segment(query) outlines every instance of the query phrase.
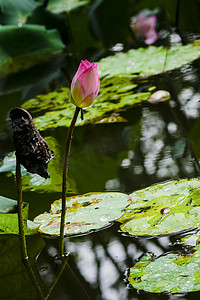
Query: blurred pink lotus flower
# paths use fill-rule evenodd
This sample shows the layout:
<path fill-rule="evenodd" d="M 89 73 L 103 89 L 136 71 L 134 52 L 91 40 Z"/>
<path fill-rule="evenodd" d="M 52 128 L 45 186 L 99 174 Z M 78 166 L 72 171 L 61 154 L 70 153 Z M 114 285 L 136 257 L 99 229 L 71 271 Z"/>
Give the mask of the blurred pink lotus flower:
<path fill-rule="evenodd" d="M 148 18 L 144 12 L 141 12 L 136 18 L 132 26 L 132 28 L 134 32 L 137 39 L 139 40 L 142 38 L 144 38 L 144 42 L 148 45 L 152 44 L 158 39 L 158 35 L 156 31 L 155 30 L 156 23 L 157 21 L 157 17 L 155 16 L 149 16 Z"/>
<path fill-rule="evenodd" d="M 74 105 L 80 108 L 84 109 L 89 107 L 93 105 L 95 99 L 99 91 L 100 83 L 100 79 L 97 67 L 97 64 L 93 62 L 91 63 L 86 60 L 85 61 L 81 61 L 81 62 L 77 71 L 72 81 L 71 86 L 71 100 Z"/>

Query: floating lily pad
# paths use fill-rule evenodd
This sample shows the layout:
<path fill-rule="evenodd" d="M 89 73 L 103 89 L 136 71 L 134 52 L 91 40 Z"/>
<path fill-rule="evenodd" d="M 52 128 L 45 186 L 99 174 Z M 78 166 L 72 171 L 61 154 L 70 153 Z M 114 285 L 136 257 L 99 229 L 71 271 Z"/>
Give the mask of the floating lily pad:
<path fill-rule="evenodd" d="M 122 211 L 130 202 L 130 196 L 120 193 L 90 193 L 84 195 L 67 198 L 66 211 L 65 234 L 78 234 L 87 232 L 92 230 L 96 230 L 108 225 L 122 215 Z M 35 224 L 40 225 L 39 230 L 41 232 L 50 235 L 59 235 L 60 231 L 61 205 L 61 199 L 54 202 L 51 207 L 51 212 L 42 214 L 38 216 L 34 219 Z"/>
<path fill-rule="evenodd" d="M 18 222 L 17 205 L 17 201 L 1 196 L 0 197 L 0 234 L 18 234 Z M 28 203 L 24 203 L 24 220 L 28 222 L 26 227 L 25 225 L 25 233 L 29 235 L 32 234 L 36 234 L 37 232 L 37 228 L 38 226 L 32 222 L 28 220 L 27 221 L 28 216 L 28 211 L 29 207 Z"/>
<path fill-rule="evenodd" d="M 121 228 L 122 230 L 135 236 L 141 236 L 148 235 L 153 236 L 173 233 L 194 228 L 200 227 L 200 179 L 194 178 L 196 179 L 187 180 L 171 181 L 146 188 L 135 192 L 131 194 L 132 202 L 122 217 L 118 221 L 122 223 Z"/>
<path fill-rule="evenodd" d="M 129 78 L 124 77 L 122 78 L 115 78 L 101 82 L 101 87 L 99 96 L 96 99 L 94 105 L 84 112 L 84 122 L 79 117 L 76 125 L 83 125 L 83 124 L 99 122 L 112 113 L 124 110 L 133 106 L 134 105 L 144 101 L 147 101 L 151 94 L 148 92 L 138 93 L 134 93 L 134 88 L 138 86 L 132 83 Z M 65 126 L 69 127 L 73 115 L 75 110 L 75 106 L 71 102 L 69 98 L 69 88 L 63 88 L 47 94 L 38 96 L 24 103 L 22 107 L 32 113 L 32 114 L 37 113 L 37 117 L 33 119 L 36 127 L 41 130 Z M 115 122 L 122 121 L 116 118 L 115 118 Z M 107 121 L 109 124 L 109 119 Z"/>
<path fill-rule="evenodd" d="M 155 259 L 150 253 L 145 254 L 130 270 L 129 280 L 133 287 L 140 290 L 144 290 L 148 292 L 157 293 L 165 292 L 176 293 L 192 292 L 200 290 L 200 276 L 199 272 L 200 260 L 200 244 L 194 248 L 194 252 L 190 253 L 168 253 L 167 255 L 163 255 Z"/>
<path fill-rule="evenodd" d="M 8 76 L 6 75 L 18 72 L 29 68 L 42 62 L 48 61 L 54 57 L 62 52 L 64 46 L 56 29 L 49 30 L 46 30 L 45 27 L 38 25 L 24 25 L 20 27 L 12 25 L 0 26 L 0 77 Z"/>
<path fill-rule="evenodd" d="M 61 159 L 61 148 L 56 139 L 52 137 L 44 137 L 50 148 L 55 152 L 55 158 L 50 162 L 48 167 L 50 175 L 50 178 L 46 179 L 37 174 L 31 174 L 21 165 L 22 181 L 22 187 L 23 191 L 36 191 L 40 193 L 44 193 L 60 192 L 62 188 L 62 173 L 63 163 Z M 12 172 L 15 176 L 16 160 L 15 152 L 13 152 L 6 156 L 1 163 L 0 168 L 0 173 L 4 172 L 8 173 Z M 68 187 L 67 192 L 70 193 L 77 193 L 76 185 L 73 179 L 69 173 L 68 183 Z"/>
<path fill-rule="evenodd" d="M 98 67 L 101 77 L 105 76 L 110 77 L 118 75 L 121 76 L 125 76 L 130 75 L 136 78 L 140 76 L 147 76 L 159 74 L 164 72 L 178 68 L 200 57 L 200 41 L 196 41 L 192 43 L 185 46 L 181 45 L 172 46 L 169 50 L 161 46 L 160 47 L 150 46 L 146 48 L 132 49 L 125 53 L 119 53 L 113 56 L 109 56 L 103 59 L 98 63 Z"/>

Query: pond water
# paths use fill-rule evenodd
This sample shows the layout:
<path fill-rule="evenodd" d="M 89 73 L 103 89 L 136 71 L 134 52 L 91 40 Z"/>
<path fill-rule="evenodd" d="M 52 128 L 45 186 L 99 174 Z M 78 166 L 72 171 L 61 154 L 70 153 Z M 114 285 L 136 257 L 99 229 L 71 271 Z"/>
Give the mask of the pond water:
<path fill-rule="evenodd" d="M 199 62 L 198 60 L 183 69 L 155 77 L 152 83 L 156 84 L 158 88 L 169 91 L 172 100 L 154 105 L 147 103 L 135 107 L 126 111 L 121 112 L 121 116 L 128 122 L 90 125 L 76 128 L 73 139 L 70 162 L 70 174 L 75 180 L 77 193 L 81 194 L 91 191 L 118 191 L 128 193 L 155 183 L 162 182 L 166 180 L 199 177 L 199 146 L 198 131 L 200 103 Z M 68 268 L 62 275 L 50 299 L 86 299 L 84 288 L 92 299 L 106 300 L 125 299 L 129 300 L 166 299 L 199 299 L 200 293 L 170 294 L 155 294 L 139 292 L 129 286 L 127 279 L 128 271 L 142 254 L 148 251 L 158 256 L 171 250 L 175 247 L 179 250 L 185 247 L 175 243 L 182 235 L 168 236 L 157 238 L 135 238 L 124 234 L 120 231 L 118 223 L 108 228 L 78 237 L 70 237 L 65 239 L 65 249 L 70 255 L 69 263 L 75 275 L 75 278 Z M 46 245 L 37 257 L 37 267 L 41 277 L 47 287 L 51 286 L 56 278 L 61 262 L 55 258 L 58 250 L 58 239 L 45 239 Z M 29 219 L 33 219 L 37 215 L 50 208 L 50 203 L 54 200 L 60 198 L 60 193 L 48 193 L 44 194 L 30 191 L 24 193 L 24 200 L 30 203 Z M 1 195 L 16 199 L 14 179 L 3 172 L 0 176 Z M 13 150 L 11 139 L 12 134 L 8 135 L 3 131 L 1 135 L 1 145 L 4 153 Z M 63 145 L 67 130 L 62 128 L 49 132 L 44 132 L 45 136 L 52 135 Z M 6 292 L 10 282 L 6 282 L 7 286 L 2 287 Z M 11 132 L 8 126 L 7 132 Z M 5 276 L 3 272 L 0 277 Z M 143 83 L 142 88 L 146 88 Z"/>
<path fill-rule="evenodd" d="M 83 125 L 75 128 L 72 144 L 69 169 L 69 180 L 70 184 L 68 194 L 73 195 L 95 192 L 117 191 L 128 194 L 151 185 L 169 180 L 200 177 L 200 141 L 199 137 L 200 115 L 200 58 L 178 69 L 138 81 L 138 87 L 132 92 L 147 92 L 149 87 L 156 86 L 156 90 L 167 90 L 171 96 L 170 100 L 156 104 L 145 102 L 122 110 L 111 117 L 115 118 L 118 114 L 123 118 L 123 122 L 115 122 Z M 187 254 L 196 243 L 195 239 L 188 244 L 180 244 L 180 238 L 197 231 L 185 232 L 168 236 L 152 237 L 134 237 L 122 232 L 118 223 L 114 223 L 104 228 L 87 234 L 65 237 L 65 252 L 69 254 L 69 264 L 62 273 L 51 295 L 48 300 L 75 300 L 79 299 L 104 300 L 195 300 L 200 298 L 200 292 L 177 294 L 154 294 L 136 290 L 128 282 L 129 268 L 133 266 L 144 253 L 151 252 L 157 257 L 174 250 Z M 3 160 L 6 155 L 14 151 L 11 124 L 8 117 L 10 109 L 23 103 L 39 94 L 49 92 L 56 88 L 68 86 L 71 79 L 69 75 L 74 74 L 77 59 L 63 54 L 48 62 L 43 62 L 19 73 L 10 75 L 2 79 L 0 83 L 0 97 L 1 101 L 0 120 L 0 157 L 3 165 Z M 0 299 L 37 300 L 37 297 L 25 271 L 20 256 L 19 243 L 17 237 L 3 236 L 0 240 Z M 58 275 L 62 264 L 57 256 L 58 250 L 58 238 L 27 237 L 29 254 L 33 265 L 44 292 L 52 286 Z M 61 197 L 60 182 L 54 190 L 39 190 L 40 179 L 34 184 L 35 176 L 32 180 L 33 186 L 28 188 L 25 181 L 23 196 L 24 201 L 30 203 L 29 219 L 33 220 L 37 215 L 50 210 L 51 203 Z M 8 170 L 2 170 L 0 164 L 0 195 L 16 200 L 15 175 L 10 172 L 12 168 L 8 164 Z M 67 127 L 60 127 L 46 130 L 41 133 L 45 138 L 56 139 L 59 151 L 59 165 L 58 172 L 61 173 L 65 142 L 67 131 Z M 168 62 L 166 54 L 166 61 L 164 70 Z M 116 48 L 118 52 L 120 43 Z M 66 72 L 68 65 L 70 70 Z"/>

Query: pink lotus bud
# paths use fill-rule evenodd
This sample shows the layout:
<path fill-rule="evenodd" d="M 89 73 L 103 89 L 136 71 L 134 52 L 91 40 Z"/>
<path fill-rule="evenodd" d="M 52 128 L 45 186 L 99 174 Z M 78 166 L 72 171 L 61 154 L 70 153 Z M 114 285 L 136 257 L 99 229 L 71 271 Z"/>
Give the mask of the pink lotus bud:
<path fill-rule="evenodd" d="M 81 62 L 77 71 L 72 81 L 71 86 L 71 99 L 72 103 L 78 107 L 85 109 L 93 105 L 95 99 L 99 91 L 100 83 L 100 79 L 97 67 L 97 64 L 93 62 L 91 63 L 86 60 L 85 61 L 81 61 Z"/>
<path fill-rule="evenodd" d="M 157 23 L 157 18 L 158 17 L 154 16 L 147 17 L 145 13 L 143 12 L 138 15 L 138 16 L 135 20 L 132 26 L 132 28 L 134 32 L 137 39 L 140 40 L 143 38 L 145 43 L 149 45 L 154 43 L 158 38 L 158 35 L 156 31 L 155 32 L 156 21 Z"/>

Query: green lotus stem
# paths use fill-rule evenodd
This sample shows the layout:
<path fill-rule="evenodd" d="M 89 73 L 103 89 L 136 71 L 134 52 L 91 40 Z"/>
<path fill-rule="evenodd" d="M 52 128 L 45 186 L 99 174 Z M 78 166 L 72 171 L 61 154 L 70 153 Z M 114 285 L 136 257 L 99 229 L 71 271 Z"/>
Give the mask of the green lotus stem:
<path fill-rule="evenodd" d="M 72 138 L 75 125 L 78 115 L 81 109 L 82 108 L 76 107 L 76 109 L 68 131 L 66 143 L 66 146 L 64 159 L 63 172 L 62 192 L 62 205 L 61 220 L 60 231 L 59 250 L 59 254 L 62 258 L 64 255 L 64 232 L 65 224 L 66 206 L 66 202 L 67 182 L 67 178 L 69 162 L 70 151 Z"/>
<path fill-rule="evenodd" d="M 23 208 L 22 190 L 21 173 L 21 169 L 19 160 L 17 154 L 16 155 L 16 173 L 17 193 L 17 198 L 18 216 L 18 220 L 19 234 L 20 244 L 22 259 L 30 279 L 34 287 L 36 292 L 40 299 L 44 300 L 43 294 L 36 277 L 34 273 L 28 258 L 26 242 L 24 225 Z"/>

